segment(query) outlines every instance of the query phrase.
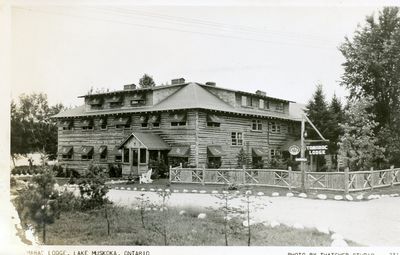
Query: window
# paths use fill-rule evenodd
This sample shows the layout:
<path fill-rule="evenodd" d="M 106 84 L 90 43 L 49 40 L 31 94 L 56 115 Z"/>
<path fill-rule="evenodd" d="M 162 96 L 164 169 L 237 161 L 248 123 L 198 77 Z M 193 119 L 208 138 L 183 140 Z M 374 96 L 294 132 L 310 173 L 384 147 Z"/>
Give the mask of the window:
<path fill-rule="evenodd" d="M 115 108 L 123 106 L 123 102 L 110 102 L 110 106 L 111 108 Z"/>
<path fill-rule="evenodd" d="M 89 126 L 82 126 L 82 130 L 93 130 L 93 126 L 91 125 Z"/>
<path fill-rule="evenodd" d="M 88 154 L 86 155 L 82 155 L 81 158 L 83 160 L 89 160 L 93 159 L 93 154 Z"/>
<path fill-rule="evenodd" d="M 221 157 L 216 157 L 208 156 L 207 160 L 208 162 L 207 164 L 207 168 L 213 169 L 217 169 L 220 168 L 222 163 L 221 162 Z"/>
<path fill-rule="evenodd" d="M 264 167 L 264 163 L 262 159 L 262 157 L 258 156 L 253 154 L 252 157 L 252 164 L 253 168 L 258 169 L 260 169 Z"/>
<path fill-rule="evenodd" d="M 148 123 L 141 123 L 141 127 L 144 128 L 148 128 Z"/>
<path fill-rule="evenodd" d="M 241 105 L 243 106 L 247 106 L 247 96 L 241 96 Z"/>
<path fill-rule="evenodd" d="M 72 159 L 72 154 L 73 153 L 69 154 L 62 155 L 62 159 L 66 160 L 71 159 Z"/>
<path fill-rule="evenodd" d="M 100 119 L 100 129 L 102 130 L 106 130 L 107 128 L 107 120 L 105 117 L 104 119 Z"/>
<path fill-rule="evenodd" d="M 115 155 L 115 162 L 122 162 L 122 151 L 121 149 L 117 149 Z"/>
<path fill-rule="evenodd" d="M 100 149 L 100 160 L 103 161 L 107 160 L 107 147 L 105 146 L 101 146 Z"/>
<path fill-rule="evenodd" d="M 255 131 L 261 131 L 262 129 L 262 121 L 260 120 L 252 120 L 252 130 Z"/>
<path fill-rule="evenodd" d="M 265 109 L 270 109 L 270 102 L 269 101 L 265 101 Z"/>
<path fill-rule="evenodd" d="M 243 137 L 241 132 L 232 132 L 231 135 L 232 141 L 232 145 L 243 145 Z"/>
<path fill-rule="evenodd" d="M 276 111 L 283 111 L 284 109 L 283 103 L 281 102 L 280 102 L 276 104 Z"/>
<path fill-rule="evenodd" d="M 274 158 L 279 155 L 280 155 L 280 151 L 276 149 L 271 149 L 270 152 L 270 158 Z"/>
<path fill-rule="evenodd" d="M 259 99 L 259 107 L 260 109 L 264 109 L 265 105 L 264 104 L 264 99 Z"/>
<path fill-rule="evenodd" d="M 123 156 L 124 154 L 123 158 L 123 162 L 125 163 L 129 163 L 129 151 L 131 151 L 127 148 L 124 148 L 123 151 Z"/>
<path fill-rule="evenodd" d="M 170 115 L 171 122 L 171 126 L 173 127 L 186 126 L 186 113 L 175 113 Z"/>
<path fill-rule="evenodd" d="M 152 127 L 155 128 L 159 128 L 160 127 L 160 123 L 158 122 L 154 123 L 152 123 Z"/>
<path fill-rule="evenodd" d="M 220 123 L 212 122 L 207 122 L 207 127 L 220 127 Z"/>
<path fill-rule="evenodd" d="M 171 122 L 171 126 L 186 126 L 186 122 Z"/>
<path fill-rule="evenodd" d="M 143 148 L 141 149 L 140 150 L 140 163 L 144 163 L 143 164 L 147 163 L 147 156 L 146 154 L 147 150 Z"/>
<path fill-rule="evenodd" d="M 270 122 L 270 131 L 273 133 L 280 133 L 281 131 L 281 127 L 280 123 L 274 122 Z"/>

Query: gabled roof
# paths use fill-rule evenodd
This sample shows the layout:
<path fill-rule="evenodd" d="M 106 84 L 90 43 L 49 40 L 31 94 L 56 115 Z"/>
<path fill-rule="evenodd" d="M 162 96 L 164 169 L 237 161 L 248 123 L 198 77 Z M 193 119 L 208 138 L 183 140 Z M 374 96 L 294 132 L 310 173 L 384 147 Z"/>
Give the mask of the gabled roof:
<path fill-rule="evenodd" d="M 154 106 L 152 110 L 158 111 L 169 110 L 192 109 L 206 109 L 220 111 L 233 111 L 235 108 L 231 106 L 213 94 L 208 91 L 204 88 L 195 83 L 190 83 L 177 91 Z"/>
<path fill-rule="evenodd" d="M 291 120 L 301 120 L 302 105 L 294 103 L 290 103 L 289 114 L 285 114 L 277 112 L 260 110 L 256 109 L 237 108 L 227 103 L 206 89 L 207 86 L 195 83 L 189 83 L 187 84 L 179 85 L 180 87 L 177 91 L 172 94 L 155 105 L 151 106 L 134 107 L 122 108 L 108 109 L 85 112 L 85 106 L 82 106 L 62 112 L 52 117 L 55 118 L 93 116 L 106 115 L 113 114 L 134 113 L 155 112 L 176 110 L 197 109 L 202 109 L 220 112 L 225 112 L 242 115 L 246 115 L 258 117 L 275 118 Z"/>
<path fill-rule="evenodd" d="M 120 148 L 126 144 L 130 139 L 134 137 L 139 141 L 141 142 L 143 146 L 150 150 L 169 150 L 170 148 L 168 144 L 159 136 L 157 134 L 151 133 L 134 132 L 126 138 L 118 147 Z"/>

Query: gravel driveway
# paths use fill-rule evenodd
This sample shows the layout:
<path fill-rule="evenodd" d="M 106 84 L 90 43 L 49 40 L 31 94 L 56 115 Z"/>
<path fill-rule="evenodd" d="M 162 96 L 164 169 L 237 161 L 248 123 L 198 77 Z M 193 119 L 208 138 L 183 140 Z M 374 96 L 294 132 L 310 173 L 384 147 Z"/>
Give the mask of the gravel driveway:
<path fill-rule="evenodd" d="M 260 209 L 254 211 L 253 215 L 255 221 L 271 221 L 275 220 L 281 223 L 290 225 L 297 223 L 310 228 L 319 226 L 328 228 L 331 230 L 340 234 L 345 238 L 366 246 L 400 246 L 400 197 L 390 197 L 367 201 L 359 202 L 305 199 L 294 197 L 272 197 L 263 196 L 259 197 L 254 197 L 255 203 L 262 205 Z M 185 207 L 187 206 L 204 208 L 207 207 L 217 207 L 216 203 L 218 199 L 209 194 L 173 193 L 168 203 L 171 206 Z M 136 197 L 143 193 L 147 195 L 151 200 L 156 201 L 160 199 L 155 192 L 146 192 L 115 190 L 111 190 L 108 194 L 109 198 L 117 204 L 127 206 L 134 206 L 138 203 Z M 242 199 L 236 199 L 231 202 L 236 206 L 243 204 Z"/>

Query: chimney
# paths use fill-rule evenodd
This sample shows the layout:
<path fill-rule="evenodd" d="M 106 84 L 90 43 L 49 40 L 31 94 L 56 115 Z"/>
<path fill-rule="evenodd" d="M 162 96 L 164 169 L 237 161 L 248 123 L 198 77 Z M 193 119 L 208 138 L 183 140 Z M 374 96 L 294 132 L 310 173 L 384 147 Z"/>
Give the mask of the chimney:
<path fill-rule="evenodd" d="M 171 85 L 185 84 L 183 83 L 185 83 L 185 79 L 183 78 L 178 78 L 176 79 L 172 79 L 171 81 Z"/>
<path fill-rule="evenodd" d="M 124 90 L 135 90 L 136 89 L 136 85 L 134 84 L 127 84 L 129 85 L 124 85 Z"/>
<path fill-rule="evenodd" d="M 266 92 L 265 91 L 258 90 L 255 92 L 257 95 L 266 96 Z"/>
<path fill-rule="evenodd" d="M 206 82 L 205 85 L 211 86 L 215 87 L 216 85 L 216 83 L 214 82 L 208 81 L 210 82 Z"/>

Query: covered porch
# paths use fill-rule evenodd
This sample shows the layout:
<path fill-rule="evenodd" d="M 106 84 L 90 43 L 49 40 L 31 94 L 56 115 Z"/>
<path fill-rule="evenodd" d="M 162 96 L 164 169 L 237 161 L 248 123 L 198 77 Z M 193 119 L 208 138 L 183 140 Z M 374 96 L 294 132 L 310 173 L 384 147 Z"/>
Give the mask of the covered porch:
<path fill-rule="evenodd" d="M 118 147 L 122 150 L 122 175 L 128 175 L 137 176 L 148 171 L 150 167 L 149 166 L 151 161 L 159 162 L 162 161 L 166 162 L 168 151 L 171 149 L 169 145 L 163 141 L 161 137 L 156 134 L 148 133 L 134 132 L 127 137 Z"/>

